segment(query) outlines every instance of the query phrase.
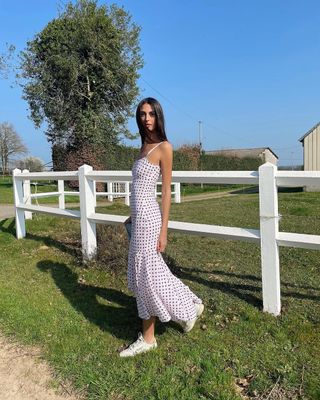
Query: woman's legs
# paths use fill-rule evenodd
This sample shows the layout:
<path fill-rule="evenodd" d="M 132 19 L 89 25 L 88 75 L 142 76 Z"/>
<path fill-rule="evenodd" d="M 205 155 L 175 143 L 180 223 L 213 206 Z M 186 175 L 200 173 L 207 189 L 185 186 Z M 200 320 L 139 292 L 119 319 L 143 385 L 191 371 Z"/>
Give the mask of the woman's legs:
<path fill-rule="evenodd" d="M 145 341 L 149 344 L 152 344 L 155 340 L 155 335 L 154 337 L 155 331 L 155 327 L 156 317 L 151 317 L 151 318 L 147 320 L 143 320 L 143 337 Z"/>

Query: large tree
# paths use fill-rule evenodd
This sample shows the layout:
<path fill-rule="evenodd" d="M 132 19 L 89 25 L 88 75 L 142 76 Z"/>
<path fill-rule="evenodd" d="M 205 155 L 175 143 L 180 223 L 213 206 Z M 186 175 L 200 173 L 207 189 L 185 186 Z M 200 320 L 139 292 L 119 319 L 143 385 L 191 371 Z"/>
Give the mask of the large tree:
<path fill-rule="evenodd" d="M 74 4 L 68 3 L 62 13 L 48 24 L 33 40 L 28 42 L 26 50 L 21 54 L 21 77 L 25 79 L 23 85 L 24 98 L 28 101 L 31 113 L 31 117 L 37 128 L 45 121 L 47 125 L 46 135 L 51 143 L 73 148 L 85 145 L 105 145 L 109 143 L 116 143 L 121 135 L 129 135 L 126 126 L 127 118 L 132 115 L 132 107 L 139 93 L 137 85 L 138 71 L 143 65 L 139 44 L 139 27 L 131 21 L 131 17 L 125 10 L 114 5 L 109 6 L 98 6 L 96 0 L 79 0 Z"/>
<path fill-rule="evenodd" d="M 27 153 L 27 148 L 23 143 L 20 137 L 12 125 L 6 122 L 0 124 L 0 159 L 2 171 L 3 175 L 4 174 L 8 173 L 8 165 L 11 157 L 15 156 L 15 155 Z"/>

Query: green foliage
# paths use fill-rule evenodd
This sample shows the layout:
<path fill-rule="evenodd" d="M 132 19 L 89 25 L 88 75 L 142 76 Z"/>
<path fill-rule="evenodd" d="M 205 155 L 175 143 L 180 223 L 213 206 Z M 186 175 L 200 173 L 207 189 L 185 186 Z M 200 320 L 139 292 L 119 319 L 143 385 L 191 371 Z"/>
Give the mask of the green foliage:
<path fill-rule="evenodd" d="M 173 170 L 223 170 L 257 170 L 263 161 L 259 158 L 245 158 L 241 159 L 236 157 L 231 157 L 201 154 L 201 157 L 195 158 L 193 148 L 190 153 L 180 149 L 174 150 L 173 163 Z M 139 154 L 139 149 L 137 148 L 129 147 L 121 145 L 115 145 L 110 148 L 105 157 L 104 163 L 106 169 L 117 170 L 131 170 L 134 160 L 138 158 Z"/>
<path fill-rule="evenodd" d="M 198 157 L 195 156 L 196 150 L 192 147 L 190 152 L 186 151 L 186 147 L 174 150 L 173 161 L 173 170 L 183 170 L 187 171 L 192 170 L 257 170 L 263 161 L 259 158 L 245 158 L 241 159 L 236 157 L 229 157 L 218 155 L 208 155 L 202 154 Z M 133 163 L 139 156 L 139 148 L 117 144 L 105 146 L 102 154 L 100 149 L 95 152 L 92 150 L 94 160 L 97 156 L 97 154 L 101 154 L 100 163 L 103 169 L 112 170 L 131 170 Z M 67 170 L 68 149 L 60 145 L 53 145 L 53 160 L 54 170 Z M 82 150 L 77 149 L 79 161 L 81 158 Z M 87 162 L 91 165 L 89 158 Z"/>
<path fill-rule="evenodd" d="M 137 79 L 139 70 L 143 65 L 139 45 L 139 27 L 131 21 L 130 15 L 122 8 L 115 6 L 98 5 L 96 0 L 79 0 L 74 4 L 70 2 L 66 6 L 64 11 L 29 42 L 25 51 L 21 53 L 21 77 L 25 79 L 23 86 L 24 99 L 28 101 L 33 121 L 38 128 L 45 120 L 48 127 L 46 133 L 50 142 L 68 147 L 77 147 L 88 143 L 100 146 L 109 143 L 116 143 L 120 134 L 127 135 L 126 122 L 132 111 L 132 104 L 136 101 L 138 94 Z"/>
<path fill-rule="evenodd" d="M 202 168 L 204 170 L 214 170 L 218 171 L 229 170 L 242 170 L 249 171 L 253 170 L 256 171 L 262 163 L 262 160 L 259 158 L 255 158 L 245 157 L 247 158 L 230 157 L 219 155 L 214 155 L 204 154 L 201 156 Z"/>

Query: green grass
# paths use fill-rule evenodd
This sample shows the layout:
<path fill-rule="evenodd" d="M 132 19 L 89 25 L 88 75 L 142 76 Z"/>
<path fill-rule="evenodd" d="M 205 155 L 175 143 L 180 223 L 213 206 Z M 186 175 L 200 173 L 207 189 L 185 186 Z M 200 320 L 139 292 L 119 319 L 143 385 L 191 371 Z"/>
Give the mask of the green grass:
<path fill-rule="evenodd" d="M 13 204 L 13 185 L 11 177 L 0 177 L 0 204 Z M 58 191 L 57 184 L 53 184 L 50 182 L 44 182 L 40 181 L 42 182 L 38 182 L 37 186 L 31 184 L 31 192 L 36 193 L 53 192 Z M 43 197 L 38 199 L 38 204 L 51 203 L 58 203 L 58 196 L 50 197 Z M 65 196 L 65 202 L 68 203 L 79 202 L 79 196 L 67 195 L 69 196 Z M 32 203 L 35 204 L 36 199 L 32 199 Z M 66 188 L 65 190 L 72 191 Z"/>
<path fill-rule="evenodd" d="M 12 178 L 10 177 L 4 176 L 0 176 L 0 204 L 13 204 L 13 193 Z"/>
<path fill-rule="evenodd" d="M 11 218 L 1 223 L 0 252 L 7 255 L 1 259 L 0 276 L 0 326 L 2 331 L 24 343 L 40 345 L 44 355 L 61 378 L 71 380 L 75 388 L 86 390 L 88 399 L 164 399 L 197 399 L 232 400 L 241 399 L 236 390 L 237 379 L 246 379 L 249 384 L 242 392 L 253 398 L 286 399 L 320 399 L 320 257 L 317 251 L 288 248 L 280 248 L 281 267 L 282 315 L 277 318 L 262 312 L 260 260 L 259 247 L 250 243 L 226 241 L 170 233 L 166 255 L 169 266 L 204 302 L 206 307 L 203 317 L 190 334 L 183 335 L 176 323 L 157 324 L 158 350 L 130 359 L 119 359 L 117 350 L 124 344 L 134 340 L 140 327 L 140 321 L 137 316 L 135 300 L 127 290 L 125 273 L 110 273 L 107 268 L 83 268 L 78 261 L 79 222 L 41 216 L 37 216 L 27 223 L 28 238 L 17 241 L 14 237 L 14 223 Z M 172 205 L 170 218 L 174 220 L 198 222 L 253 228 L 258 228 L 258 196 L 254 194 Z M 282 215 L 281 230 L 320 234 L 320 193 L 280 193 L 279 206 Z M 128 207 L 118 202 L 106 208 L 108 213 L 129 214 Z"/>

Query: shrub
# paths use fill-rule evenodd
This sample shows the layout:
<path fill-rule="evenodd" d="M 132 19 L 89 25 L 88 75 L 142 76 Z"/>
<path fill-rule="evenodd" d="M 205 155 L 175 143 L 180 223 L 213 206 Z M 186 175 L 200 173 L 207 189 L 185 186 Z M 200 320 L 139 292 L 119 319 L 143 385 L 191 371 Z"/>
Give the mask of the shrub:
<path fill-rule="evenodd" d="M 118 275 L 125 274 L 127 270 L 128 250 L 129 243 L 127 238 L 127 234 L 123 226 L 105 225 L 98 225 L 97 228 L 97 259 L 96 259 L 98 266 L 102 268 L 112 272 Z"/>
<path fill-rule="evenodd" d="M 103 170 L 104 166 L 102 161 L 104 152 L 103 150 L 91 145 L 92 146 L 88 145 L 81 148 L 71 150 L 66 154 L 66 158 L 65 165 L 67 170 L 71 171 L 78 170 L 78 168 L 84 164 L 87 164 L 93 167 L 94 170 Z M 69 186 L 73 188 L 78 188 L 79 186 L 78 180 L 74 181 L 70 181 Z M 104 183 L 97 183 L 96 187 L 98 191 L 104 191 Z"/>

